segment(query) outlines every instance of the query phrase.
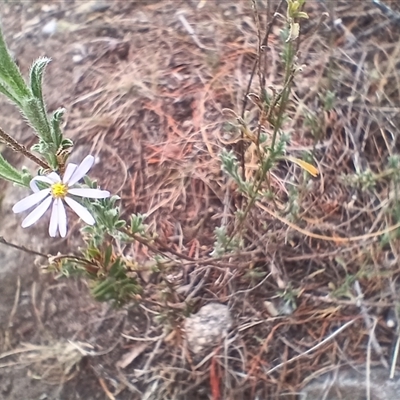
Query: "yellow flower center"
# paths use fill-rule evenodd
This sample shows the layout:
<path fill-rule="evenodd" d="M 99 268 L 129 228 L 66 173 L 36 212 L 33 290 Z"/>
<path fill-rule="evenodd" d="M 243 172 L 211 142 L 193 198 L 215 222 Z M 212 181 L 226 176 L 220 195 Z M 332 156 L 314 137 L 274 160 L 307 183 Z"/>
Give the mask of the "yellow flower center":
<path fill-rule="evenodd" d="M 60 182 L 56 183 L 51 186 L 51 193 L 54 198 L 63 198 L 67 195 L 68 191 L 68 187 L 64 184 Z"/>

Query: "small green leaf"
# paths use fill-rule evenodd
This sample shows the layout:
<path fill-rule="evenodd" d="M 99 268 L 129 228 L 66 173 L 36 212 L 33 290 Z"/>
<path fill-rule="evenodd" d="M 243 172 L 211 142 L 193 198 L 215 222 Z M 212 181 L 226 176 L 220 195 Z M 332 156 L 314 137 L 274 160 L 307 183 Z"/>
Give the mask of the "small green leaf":
<path fill-rule="evenodd" d="M 21 104 L 17 97 L 8 86 L 9 85 L 5 85 L 5 83 L 0 82 L 0 93 L 2 93 L 3 94 L 18 106 L 21 107 Z"/>
<path fill-rule="evenodd" d="M 42 83 L 44 71 L 46 67 L 51 61 L 51 59 L 46 57 L 41 57 L 34 62 L 30 70 L 30 84 L 33 95 L 38 99 L 43 100 L 42 87 Z"/>
<path fill-rule="evenodd" d="M 144 233 L 146 229 L 146 224 L 145 226 L 144 221 L 147 217 L 147 214 L 142 214 L 138 213 L 140 214 L 132 214 L 131 216 L 130 227 L 131 233 L 135 234 L 140 233 Z"/>
<path fill-rule="evenodd" d="M 73 146 L 73 142 L 71 140 L 67 139 L 63 141 L 63 137 L 61 128 L 62 120 L 63 117 L 66 110 L 63 108 L 58 108 L 53 114 L 51 121 L 52 129 L 54 137 L 53 139 L 57 147 L 61 145 L 63 149 L 69 148 Z M 68 145 L 63 145 L 66 144 L 68 143 Z"/>
<path fill-rule="evenodd" d="M 104 267 L 107 268 L 110 262 L 112 254 L 112 250 L 113 250 L 111 245 L 107 246 L 104 257 Z"/>
<path fill-rule="evenodd" d="M 73 141 L 71 139 L 65 138 L 67 139 L 63 139 L 61 145 L 63 149 L 67 149 L 73 147 L 74 145 Z"/>
<path fill-rule="evenodd" d="M 30 149 L 33 153 L 33 151 L 41 153 L 41 147 L 40 143 L 35 143 L 37 144 L 32 145 Z"/>
<path fill-rule="evenodd" d="M 0 153 L 0 177 L 4 179 L 17 184 L 21 186 L 26 186 L 23 174 L 14 168 L 9 162 L 5 160 L 3 156 Z"/>
<path fill-rule="evenodd" d="M 123 264 L 122 263 L 120 258 L 117 258 L 114 263 L 111 267 L 109 271 L 109 276 L 117 279 L 121 279 L 125 277 L 126 276 L 125 272 L 125 268 Z"/>
<path fill-rule="evenodd" d="M 96 248 L 90 247 L 87 250 L 87 254 L 89 259 L 95 259 L 100 257 L 101 255 L 100 251 Z"/>
<path fill-rule="evenodd" d="M 36 98 L 30 98 L 23 103 L 23 113 L 28 120 L 29 123 L 36 132 L 36 133 L 46 144 L 51 146 L 53 143 L 52 137 L 51 130 L 47 116 L 46 112 L 40 100 Z M 52 147 L 56 148 L 54 145 Z"/>
<path fill-rule="evenodd" d="M 122 220 L 120 220 L 115 223 L 115 227 L 116 229 L 120 229 L 126 226 L 126 221 Z"/>
<path fill-rule="evenodd" d="M 14 61 L 10 53 L 4 40 L 3 35 L 0 28 L 0 79 L 7 84 L 13 93 L 14 97 L 18 99 L 18 103 L 21 103 L 23 99 L 28 98 L 31 94 L 22 76 L 18 67 Z"/>

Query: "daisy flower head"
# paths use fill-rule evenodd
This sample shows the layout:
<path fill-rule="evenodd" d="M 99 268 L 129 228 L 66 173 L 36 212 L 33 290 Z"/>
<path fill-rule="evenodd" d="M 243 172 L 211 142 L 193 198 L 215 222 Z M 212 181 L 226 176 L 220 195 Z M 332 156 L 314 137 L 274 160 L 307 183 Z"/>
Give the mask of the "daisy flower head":
<path fill-rule="evenodd" d="M 54 238 L 58 231 L 61 237 L 65 237 L 67 230 L 67 218 L 64 202 L 85 222 L 90 225 L 94 225 L 95 221 L 93 217 L 87 209 L 71 197 L 70 195 L 85 198 L 100 199 L 110 197 L 110 192 L 104 190 L 88 188 L 74 187 L 75 184 L 85 176 L 92 166 L 94 162 L 94 157 L 89 155 L 78 165 L 71 163 L 68 164 L 62 177 L 57 172 L 52 172 L 45 176 L 37 176 L 32 179 L 30 183 L 30 187 L 34 193 L 16 203 L 12 209 L 14 213 L 20 213 L 36 206 L 21 223 L 23 228 L 31 226 L 41 218 L 51 206 L 51 214 L 49 228 L 49 235 Z M 40 190 L 36 182 L 42 182 L 50 186 Z"/>

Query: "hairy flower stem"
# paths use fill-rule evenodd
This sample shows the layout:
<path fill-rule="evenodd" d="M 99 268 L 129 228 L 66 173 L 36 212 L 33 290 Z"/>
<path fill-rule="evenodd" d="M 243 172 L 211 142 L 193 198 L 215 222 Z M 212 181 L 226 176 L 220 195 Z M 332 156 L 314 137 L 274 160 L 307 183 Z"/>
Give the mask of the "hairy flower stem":
<path fill-rule="evenodd" d="M 0 128 L 0 137 L 7 145 L 11 147 L 14 151 L 22 153 L 25 156 L 30 159 L 38 165 L 43 168 L 47 170 L 51 169 L 49 165 L 47 163 L 36 156 L 28 150 L 27 150 L 25 146 L 19 143 Z"/>

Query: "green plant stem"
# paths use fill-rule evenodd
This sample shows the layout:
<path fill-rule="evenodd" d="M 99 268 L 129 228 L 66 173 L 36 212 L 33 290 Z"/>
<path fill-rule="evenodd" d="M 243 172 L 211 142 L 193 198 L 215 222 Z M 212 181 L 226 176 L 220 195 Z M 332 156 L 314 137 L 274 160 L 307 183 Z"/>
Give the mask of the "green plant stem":
<path fill-rule="evenodd" d="M 251 86 L 258 66 L 260 69 L 261 61 L 261 51 L 268 46 L 269 38 L 274 24 L 279 14 L 277 12 L 281 7 L 284 1 L 285 0 L 280 0 L 275 12 L 270 20 L 267 24 L 266 32 L 262 41 L 260 41 L 260 32 L 258 32 L 259 42 L 258 52 L 258 56 L 254 62 L 245 94 L 242 107 L 241 117 L 244 121 L 245 118 L 245 113 L 248 101 L 248 96 L 250 92 Z M 241 139 L 239 142 L 239 153 L 242 171 L 242 178 L 245 182 L 245 160 L 244 147 L 243 143 L 244 141 L 244 137 L 243 130 L 241 130 Z M 264 71 L 259 73 L 261 80 L 261 88 L 265 88 L 265 84 L 266 68 L 268 67 L 266 54 L 264 54 Z M 267 21 L 270 14 L 270 5 L 268 1 L 267 6 Z M 261 130 L 261 125 L 259 125 L 257 137 L 258 137 L 258 144 Z M 262 102 L 265 98 L 265 93 L 262 89 L 261 98 Z M 253 2 L 254 6 L 256 10 L 256 2 Z"/>
<path fill-rule="evenodd" d="M 0 138 L 15 151 L 21 153 L 28 158 L 44 169 L 49 170 L 50 166 L 44 161 L 39 158 L 33 154 L 24 146 L 19 143 L 9 135 L 6 133 L 0 128 Z"/>
<path fill-rule="evenodd" d="M 279 130 L 281 126 L 286 104 L 287 104 L 287 96 L 285 92 L 288 91 L 291 82 L 293 81 L 294 75 L 292 70 L 286 80 L 285 86 L 280 94 L 276 98 L 271 107 L 276 107 L 277 102 L 281 97 L 282 105 L 279 109 L 279 113 L 277 118 L 277 122 L 274 127 L 273 136 L 272 140 L 270 153 L 269 157 L 272 157 L 271 153 L 273 154 L 275 151 L 275 147 L 277 135 Z M 245 209 L 242 216 L 238 226 L 236 227 L 229 240 L 228 244 L 232 241 L 236 233 L 241 229 L 246 218 L 252 207 L 253 207 L 258 195 L 261 186 L 265 179 L 270 168 L 262 168 L 261 174 L 257 180 L 253 184 L 251 192 L 250 200 Z M 264 159 L 265 160 L 260 160 L 262 165 L 269 161 Z M 257 153 L 262 154 L 262 152 L 260 151 Z M 268 111 L 267 118 L 270 113 Z"/>
<path fill-rule="evenodd" d="M 239 224 L 235 228 L 228 241 L 227 246 L 231 243 L 237 233 L 241 230 L 246 219 L 257 198 L 260 188 L 266 177 L 270 169 L 265 166 L 272 165 L 276 156 L 276 151 L 275 147 L 278 134 L 283 122 L 285 109 L 289 99 L 290 89 L 292 83 L 295 75 L 294 62 L 294 58 L 299 46 L 299 38 L 297 38 L 295 47 L 292 42 L 288 42 L 288 58 L 286 61 L 284 83 L 283 89 L 275 96 L 271 103 L 267 113 L 264 116 L 264 106 L 260 118 L 271 123 L 271 117 L 273 110 L 279 107 L 276 119 L 273 124 L 274 128 L 273 131 L 271 144 L 268 157 L 265 159 L 261 150 L 259 140 L 261 129 L 262 121 L 260 120 L 257 137 L 257 152 L 260 158 L 260 163 L 262 167 L 261 173 L 254 182 L 250 194 L 250 199 L 243 213 L 240 218 Z M 266 35 L 263 44 L 266 45 L 270 31 L 274 18 L 273 18 L 270 25 L 268 26 Z M 264 99 L 264 86 L 260 86 L 260 99 Z M 260 66 L 261 58 L 261 47 L 260 45 L 257 62 Z M 255 70 L 255 68 L 250 79 L 252 80 Z"/>
<path fill-rule="evenodd" d="M 126 228 L 122 228 L 118 230 L 122 232 L 134 240 L 144 245 L 156 254 L 160 254 L 166 257 L 172 261 L 170 262 L 176 263 L 176 259 L 174 259 L 166 253 L 169 253 L 177 257 L 182 265 L 212 265 L 218 267 L 228 267 L 231 265 L 228 263 L 223 263 L 223 261 L 230 259 L 231 255 L 224 255 L 220 257 L 216 258 L 212 257 L 211 258 L 199 259 L 187 256 L 172 249 L 158 239 L 151 239 L 140 236 L 131 232 Z M 188 261 L 186 263 L 181 261 L 182 260 Z"/>
<path fill-rule="evenodd" d="M 150 239 L 144 238 L 138 235 L 131 232 L 126 228 L 122 228 L 121 231 L 136 241 L 148 247 L 149 249 L 157 254 L 161 254 L 166 257 L 172 260 L 171 257 L 166 254 L 166 252 L 168 252 L 185 260 L 190 261 L 196 261 L 196 260 L 192 258 L 177 252 L 170 248 L 165 245 L 158 240 L 156 238 L 155 240 L 159 246 L 163 248 L 161 251 L 161 249 L 156 247 L 152 242 L 151 244 L 152 239 Z"/>

